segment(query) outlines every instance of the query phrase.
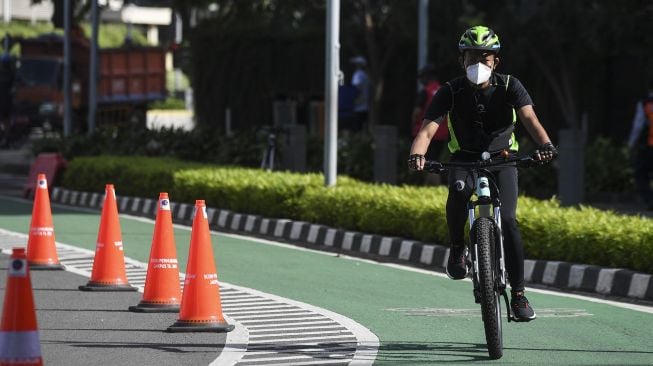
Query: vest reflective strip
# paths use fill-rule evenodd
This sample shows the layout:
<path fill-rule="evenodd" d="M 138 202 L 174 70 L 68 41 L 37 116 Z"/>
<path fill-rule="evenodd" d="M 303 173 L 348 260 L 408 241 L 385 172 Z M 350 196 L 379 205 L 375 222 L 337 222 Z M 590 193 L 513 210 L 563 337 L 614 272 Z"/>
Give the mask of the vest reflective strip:
<path fill-rule="evenodd" d="M 38 331 L 15 331 L 17 332 L 0 331 L 0 362 L 10 360 L 14 361 L 19 360 L 33 359 L 40 358 L 41 354 Z"/>
<path fill-rule="evenodd" d="M 449 150 L 451 153 L 455 153 L 456 151 L 460 150 L 460 147 L 454 131 L 453 128 L 453 122 L 450 113 L 447 114 L 448 123 L 448 127 L 450 139 L 449 138 L 448 146 Z"/>
<path fill-rule="evenodd" d="M 519 148 L 519 144 L 514 133 L 514 131 L 511 135 L 511 143 L 509 146 L 509 150 L 517 152 Z M 515 109 L 513 107 L 513 125 L 516 124 L 517 118 Z M 507 92 L 510 79 L 511 75 L 507 75 L 506 86 L 506 92 Z"/>
<path fill-rule="evenodd" d="M 460 147 L 453 128 L 453 123 L 449 112 L 447 116 L 449 122 L 448 123 L 448 127 L 450 138 L 448 145 L 448 150 L 449 148 L 450 153 L 454 153 L 460 150 Z M 519 144 L 513 131 L 510 138 L 511 143 L 509 146 L 509 150 L 515 152 L 519 150 Z M 513 108 L 513 124 L 516 124 L 517 119 L 515 110 Z"/>
<path fill-rule="evenodd" d="M 509 146 L 509 150 L 511 151 L 515 151 L 515 152 L 519 150 L 519 144 L 514 133 L 514 131 L 511 135 L 511 143 Z M 516 124 L 517 118 L 516 112 L 514 108 L 513 109 L 513 125 Z"/>

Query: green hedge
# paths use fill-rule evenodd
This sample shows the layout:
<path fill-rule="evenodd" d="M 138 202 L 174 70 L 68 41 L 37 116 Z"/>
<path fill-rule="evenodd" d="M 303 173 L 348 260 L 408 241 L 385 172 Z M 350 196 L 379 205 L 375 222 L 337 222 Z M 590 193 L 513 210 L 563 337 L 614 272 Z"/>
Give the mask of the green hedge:
<path fill-rule="evenodd" d="M 308 188 L 319 187 L 323 181 L 322 176 L 317 174 L 306 174 L 302 175 L 282 172 L 267 173 L 260 170 L 232 167 L 207 167 L 203 168 L 178 171 L 174 176 L 174 191 L 178 201 L 193 202 L 197 197 L 201 197 L 215 207 L 223 208 L 245 213 L 253 213 L 270 217 L 287 217 L 298 219 L 302 216 L 298 203 Z M 352 179 L 344 179 L 340 183 L 351 184 Z"/>
<path fill-rule="evenodd" d="M 140 157 L 122 157 L 100 156 L 98 157 L 81 157 L 74 160 L 70 163 L 63 178 L 62 184 L 66 187 L 82 191 L 97 192 L 103 192 L 105 184 L 110 183 L 116 185 L 116 190 L 120 195 L 148 197 L 153 194 L 156 199 L 159 192 L 169 190 L 175 185 L 174 175 L 177 170 L 197 168 L 201 164 L 184 162 L 174 159 L 167 159 Z"/>
<path fill-rule="evenodd" d="M 105 183 L 114 183 L 118 194 L 154 198 L 162 191 L 168 191 L 173 201 L 193 203 L 195 199 L 206 199 L 208 206 L 271 217 L 281 217 L 301 220 L 370 233 L 398 236 L 436 243 L 448 243 L 445 210 L 447 192 L 445 187 L 435 188 L 368 184 L 345 177 L 339 178 L 337 187 L 327 188 L 323 186 L 323 177 L 319 174 L 299 174 L 283 172 L 266 172 L 255 169 L 213 166 L 162 158 L 100 156 L 74 159 L 70 164 L 63 179 L 63 185 L 68 188 L 86 191 L 102 191 Z M 653 273 L 653 220 L 638 217 L 626 216 L 587 207 L 575 208 L 562 208 L 557 201 L 520 197 L 518 216 L 528 258 L 565 261 L 625 268 Z"/>

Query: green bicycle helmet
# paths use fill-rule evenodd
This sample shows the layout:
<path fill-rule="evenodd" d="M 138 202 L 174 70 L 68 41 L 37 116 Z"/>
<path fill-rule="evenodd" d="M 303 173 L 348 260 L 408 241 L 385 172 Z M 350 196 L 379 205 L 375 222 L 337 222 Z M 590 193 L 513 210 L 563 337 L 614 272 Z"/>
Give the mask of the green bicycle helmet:
<path fill-rule="evenodd" d="M 461 53 L 467 50 L 483 50 L 498 53 L 501 47 L 498 36 L 493 30 L 487 27 L 478 25 L 470 28 L 465 31 L 461 37 L 458 46 L 458 48 Z"/>

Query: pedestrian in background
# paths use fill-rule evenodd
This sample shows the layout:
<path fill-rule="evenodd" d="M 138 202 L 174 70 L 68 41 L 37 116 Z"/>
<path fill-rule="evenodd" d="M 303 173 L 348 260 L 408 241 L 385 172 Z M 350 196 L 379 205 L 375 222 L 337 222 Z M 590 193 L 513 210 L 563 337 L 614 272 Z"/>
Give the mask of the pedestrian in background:
<path fill-rule="evenodd" d="M 352 132 L 360 132 L 367 126 L 369 111 L 369 103 L 370 85 L 368 75 L 366 70 L 367 68 L 367 62 L 364 56 L 357 56 L 350 59 L 350 61 L 356 68 L 352 77 L 352 85 L 357 88 L 359 92 L 354 104 L 354 112 L 356 117 L 352 128 Z"/>
<path fill-rule="evenodd" d="M 421 85 L 421 88 L 418 93 L 412 114 L 412 137 L 415 138 L 422 127 L 425 112 L 430 104 L 433 97 L 441 85 L 437 78 L 435 67 L 431 64 L 426 64 L 418 71 L 418 79 Z M 444 146 L 446 145 L 448 138 L 448 131 L 446 117 L 442 122 L 440 127 L 430 143 L 426 156 L 430 160 L 440 160 L 440 155 Z"/>
<path fill-rule="evenodd" d="M 651 175 L 653 172 L 653 78 L 649 83 L 649 90 L 647 95 L 637 103 L 636 109 L 628 142 L 628 146 L 634 163 L 634 176 L 637 189 L 648 210 L 653 210 L 653 193 L 650 186 L 651 182 Z"/>
<path fill-rule="evenodd" d="M 355 113 L 355 102 L 359 94 L 359 89 L 352 85 L 351 80 L 348 81 L 339 86 L 338 95 L 338 127 L 347 133 L 352 132 L 358 124 L 357 121 L 357 117 Z"/>

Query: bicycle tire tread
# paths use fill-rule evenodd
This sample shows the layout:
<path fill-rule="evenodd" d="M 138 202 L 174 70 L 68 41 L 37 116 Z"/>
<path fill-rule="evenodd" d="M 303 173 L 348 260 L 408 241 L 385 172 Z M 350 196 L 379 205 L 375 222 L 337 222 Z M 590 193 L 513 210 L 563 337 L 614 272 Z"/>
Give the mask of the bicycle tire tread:
<path fill-rule="evenodd" d="M 490 358 L 495 359 L 501 358 L 503 351 L 501 335 L 498 323 L 501 319 L 497 319 L 496 302 L 492 264 L 493 257 L 492 252 L 494 245 L 494 224 L 490 218 L 480 218 L 474 222 L 474 231 L 478 249 L 479 287 L 481 298 L 481 308 L 485 331 L 487 345 Z"/>

